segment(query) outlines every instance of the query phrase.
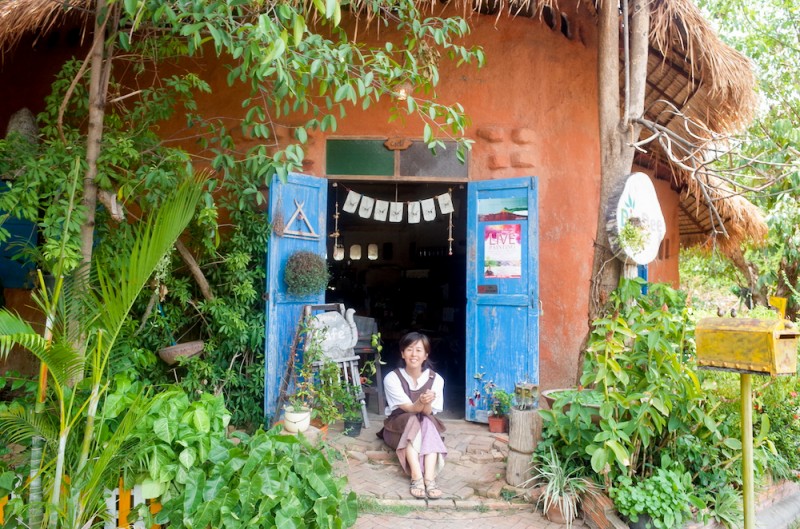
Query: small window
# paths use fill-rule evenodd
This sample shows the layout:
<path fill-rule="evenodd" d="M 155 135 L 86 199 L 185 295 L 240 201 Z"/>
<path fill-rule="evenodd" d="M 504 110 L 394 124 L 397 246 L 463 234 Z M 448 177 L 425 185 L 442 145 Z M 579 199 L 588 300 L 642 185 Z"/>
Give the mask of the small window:
<path fill-rule="evenodd" d="M 360 244 L 355 244 L 350 246 L 349 258 L 352 260 L 356 261 L 361 259 L 362 255 L 362 249 Z"/>
<path fill-rule="evenodd" d="M 374 243 L 372 243 L 368 245 L 367 252 L 367 256 L 368 260 L 373 260 L 373 261 L 378 259 L 378 245 Z"/>

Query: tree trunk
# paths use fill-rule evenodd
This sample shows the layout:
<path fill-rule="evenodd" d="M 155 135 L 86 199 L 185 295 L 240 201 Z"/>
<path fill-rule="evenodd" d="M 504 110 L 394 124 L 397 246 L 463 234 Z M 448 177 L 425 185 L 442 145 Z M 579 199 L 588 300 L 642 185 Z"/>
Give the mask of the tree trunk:
<path fill-rule="evenodd" d="M 106 45 L 105 41 L 107 22 L 111 16 L 110 9 L 105 0 L 97 0 L 95 7 L 95 19 L 94 34 L 90 56 L 89 114 L 88 123 L 86 157 L 87 167 L 84 179 L 82 203 L 86 212 L 86 219 L 81 228 L 81 249 L 83 266 L 89 268 L 91 263 L 95 222 L 95 212 L 97 205 L 97 189 L 95 181 L 97 174 L 97 164 L 100 153 L 103 133 L 104 111 L 111 64 L 110 58 L 106 52 Z"/>
<path fill-rule="evenodd" d="M 630 27 L 630 53 L 625 65 L 629 70 L 630 85 L 624 88 L 628 98 L 621 106 L 619 85 L 620 73 L 619 39 L 620 29 L 617 1 L 603 0 L 600 6 L 598 73 L 598 97 L 601 170 L 601 183 L 591 282 L 589 317 L 590 322 L 597 316 L 608 298 L 609 293 L 617 287 L 622 273 L 622 264 L 611 252 L 606 228 L 607 218 L 615 206 L 609 203 L 609 199 L 624 185 L 625 178 L 631 171 L 634 153 L 631 142 L 637 140 L 641 127 L 630 120 L 643 116 L 649 46 L 649 6 L 645 0 L 637 0 L 633 6 L 630 22 L 623 31 Z"/>

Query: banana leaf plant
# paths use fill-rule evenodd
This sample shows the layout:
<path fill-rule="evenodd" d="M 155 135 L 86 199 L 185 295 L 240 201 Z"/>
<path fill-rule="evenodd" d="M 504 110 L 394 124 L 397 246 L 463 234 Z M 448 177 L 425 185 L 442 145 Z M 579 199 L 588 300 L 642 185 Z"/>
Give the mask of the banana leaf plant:
<path fill-rule="evenodd" d="M 26 349 L 41 362 L 40 388 L 48 388 L 36 409 L 0 414 L 0 432 L 11 441 L 32 447 L 30 491 L 21 491 L 6 507 L 6 528 L 15 524 L 33 528 L 88 528 L 100 523 L 106 515 L 105 494 L 116 486 L 128 455 L 135 449 L 136 441 L 132 433 L 137 422 L 146 413 L 151 399 L 141 391 L 122 415 L 110 418 L 103 413 L 103 398 L 111 383 L 108 373 L 109 362 L 134 302 L 164 255 L 169 252 L 193 216 L 203 188 L 203 177 L 186 178 L 156 211 L 135 226 L 131 245 L 114 264 L 94 262 L 92 270 L 81 269 L 63 278 L 58 263 L 54 268 L 55 282 L 49 289 L 40 272 L 38 289 L 34 297 L 46 319 L 45 332 L 41 335 L 32 324 L 5 309 L 0 310 L 0 358 L 6 358 L 17 346 Z M 42 489 L 39 500 L 33 484 Z M 65 213 L 65 223 L 69 222 L 71 209 Z"/>

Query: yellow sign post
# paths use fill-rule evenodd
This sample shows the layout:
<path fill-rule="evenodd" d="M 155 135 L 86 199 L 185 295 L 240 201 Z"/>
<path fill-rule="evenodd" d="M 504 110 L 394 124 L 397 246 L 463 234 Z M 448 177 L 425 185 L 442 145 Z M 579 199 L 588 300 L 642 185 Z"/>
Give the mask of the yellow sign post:
<path fill-rule="evenodd" d="M 787 375 L 796 373 L 797 363 L 797 341 L 800 334 L 791 322 L 780 320 L 763 320 L 744 318 L 704 318 L 699 321 L 696 328 L 697 365 L 702 368 L 722 370 L 740 373 L 742 444 L 742 471 L 744 514 L 744 529 L 754 529 L 753 425 L 752 420 L 752 374 Z"/>

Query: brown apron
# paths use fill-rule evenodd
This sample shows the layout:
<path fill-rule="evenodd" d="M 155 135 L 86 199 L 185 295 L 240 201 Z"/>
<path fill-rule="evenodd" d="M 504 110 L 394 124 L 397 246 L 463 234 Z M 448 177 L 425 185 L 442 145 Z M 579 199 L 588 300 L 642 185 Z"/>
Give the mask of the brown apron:
<path fill-rule="evenodd" d="M 385 441 L 387 445 L 396 450 L 408 422 L 412 417 L 424 415 L 420 413 L 405 412 L 402 408 L 397 408 L 384 420 L 384 426 L 376 435 Z M 423 392 L 431 389 L 436 375 L 433 370 L 429 370 L 429 377 L 425 384 L 418 390 L 411 390 L 406 379 L 402 375 L 399 368 L 394 370 L 395 374 L 399 378 L 402 388 L 406 395 L 410 398 L 411 402 L 415 402 Z M 428 415 L 432 421 L 440 435 L 446 431 L 444 424 L 437 418 L 433 415 Z"/>

